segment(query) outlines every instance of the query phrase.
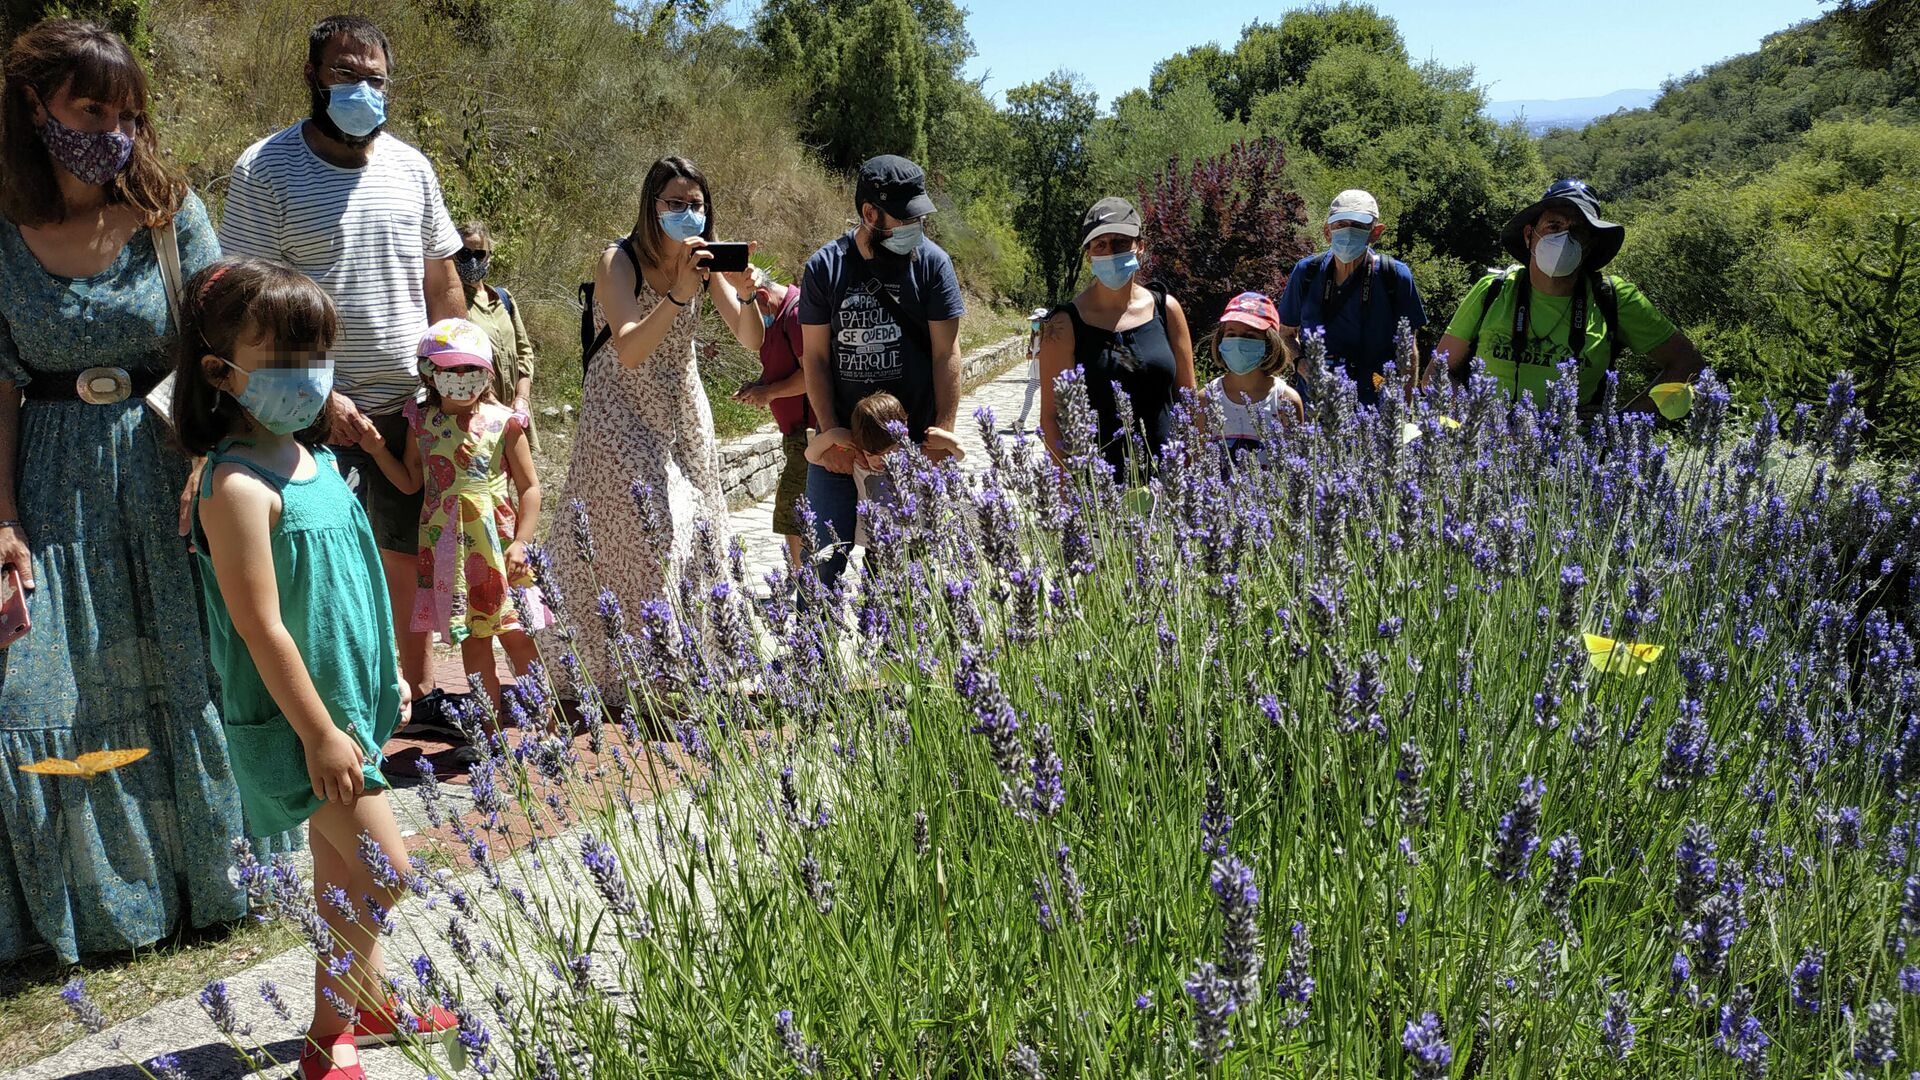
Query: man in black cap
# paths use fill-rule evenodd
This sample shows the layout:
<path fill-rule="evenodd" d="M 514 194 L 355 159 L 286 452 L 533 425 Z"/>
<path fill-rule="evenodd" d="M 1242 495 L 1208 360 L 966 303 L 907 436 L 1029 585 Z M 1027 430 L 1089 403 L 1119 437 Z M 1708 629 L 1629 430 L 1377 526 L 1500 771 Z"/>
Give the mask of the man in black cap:
<path fill-rule="evenodd" d="M 925 219 L 934 211 L 920 166 L 900 156 L 882 155 L 862 164 L 855 189 L 859 224 L 817 251 L 804 266 L 799 307 L 808 398 L 822 433 L 847 425 L 860 398 L 882 390 L 894 394 L 905 406 L 913 439 L 921 441 L 928 426 L 955 429 L 961 389 L 961 374 L 956 345 L 964 300 L 948 254 L 924 235 Z M 816 517 L 816 538 L 824 545 L 853 539 L 858 498 L 849 461 L 809 465 L 806 496 Z M 843 548 L 819 571 L 830 582 L 845 564 Z"/>
<path fill-rule="evenodd" d="M 1631 283 L 1601 272 L 1620 250 L 1626 228 L 1601 219 L 1596 199 L 1583 181 L 1561 180 L 1509 222 L 1502 235 L 1503 247 L 1523 264 L 1482 278 L 1470 289 L 1436 347 L 1427 378 L 1432 379 L 1443 356 L 1452 373 L 1462 374 L 1474 356 L 1484 359 L 1486 373 L 1516 398 L 1524 390 L 1544 405 L 1547 385 L 1558 376 L 1558 366 L 1571 358 L 1578 361 L 1579 401 L 1583 408 L 1597 407 L 1606 375 L 1619 352 L 1630 349 L 1651 359 L 1663 368 L 1655 384 L 1689 381 L 1704 365 L 1695 346 Z M 1644 392 L 1625 407 L 1634 411 L 1654 411 L 1652 399 Z"/>

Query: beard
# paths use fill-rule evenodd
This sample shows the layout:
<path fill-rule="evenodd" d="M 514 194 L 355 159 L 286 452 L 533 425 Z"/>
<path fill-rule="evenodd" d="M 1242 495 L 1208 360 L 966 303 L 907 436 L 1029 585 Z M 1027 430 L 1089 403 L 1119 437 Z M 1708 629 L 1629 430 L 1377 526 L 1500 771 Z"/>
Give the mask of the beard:
<path fill-rule="evenodd" d="M 328 138 L 348 146 L 357 148 L 369 145 L 384 131 L 385 123 L 363 136 L 356 136 L 346 133 L 329 116 L 330 91 L 310 82 L 310 121 Z"/>

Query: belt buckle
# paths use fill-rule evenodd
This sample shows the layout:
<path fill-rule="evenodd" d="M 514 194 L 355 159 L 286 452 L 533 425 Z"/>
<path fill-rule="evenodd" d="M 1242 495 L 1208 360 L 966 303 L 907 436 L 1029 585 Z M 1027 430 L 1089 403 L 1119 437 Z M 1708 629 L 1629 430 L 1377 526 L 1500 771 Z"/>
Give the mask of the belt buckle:
<path fill-rule="evenodd" d="M 93 367 L 80 372 L 76 381 L 77 396 L 87 404 L 104 405 L 122 402 L 132 396 L 132 382 L 130 374 L 124 369 L 117 367 Z"/>

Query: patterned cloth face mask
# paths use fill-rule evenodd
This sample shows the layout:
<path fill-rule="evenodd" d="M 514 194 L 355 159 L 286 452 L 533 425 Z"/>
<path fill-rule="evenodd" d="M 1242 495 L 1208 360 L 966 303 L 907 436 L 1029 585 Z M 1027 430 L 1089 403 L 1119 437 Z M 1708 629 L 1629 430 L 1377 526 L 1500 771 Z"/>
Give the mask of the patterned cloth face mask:
<path fill-rule="evenodd" d="M 83 183 L 94 186 L 106 185 L 126 169 L 134 148 L 134 139 L 118 130 L 103 132 L 83 132 L 64 125 L 49 113 L 39 132 L 51 157 L 62 167 Z"/>
<path fill-rule="evenodd" d="M 455 371 L 445 370 L 434 372 L 433 379 L 435 388 L 444 400 L 465 401 L 478 398 L 491 384 L 491 374 L 482 368 L 469 371 Z"/>
<path fill-rule="evenodd" d="M 332 392 L 335 372 L 329 362 L 318 366 L 262 367 L 247 373 L 247 384 L 239 394 L 228 393 L 266 429 L 280 435 L 290 435 L 312 426 Z M 237 372 L 244 371 L 229 361 L 221 361 Z"/>

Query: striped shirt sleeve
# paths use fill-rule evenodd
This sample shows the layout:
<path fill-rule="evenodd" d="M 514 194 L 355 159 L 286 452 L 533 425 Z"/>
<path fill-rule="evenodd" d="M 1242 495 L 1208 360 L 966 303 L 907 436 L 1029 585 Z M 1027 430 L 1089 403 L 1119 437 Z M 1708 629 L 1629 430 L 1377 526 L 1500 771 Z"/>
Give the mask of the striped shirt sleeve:
<path fill-rule="evenodd" d="M 227 190 L 222 216 L 217 231 L 221 250 L 227 253 L 286 261 L 281 239 L 284 228 L 284 205 L 274 193 L 268 180 L 256 170 L 265 141 L 249 148 L 235 163 Z"/>

